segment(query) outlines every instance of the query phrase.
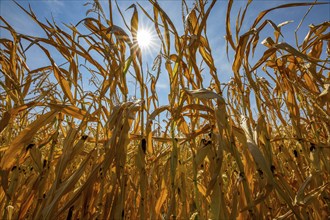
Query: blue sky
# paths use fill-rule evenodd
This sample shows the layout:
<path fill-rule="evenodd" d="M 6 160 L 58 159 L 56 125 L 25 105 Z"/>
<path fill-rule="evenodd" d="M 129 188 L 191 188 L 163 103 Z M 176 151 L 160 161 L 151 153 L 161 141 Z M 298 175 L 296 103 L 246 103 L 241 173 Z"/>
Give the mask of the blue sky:
<path fill-rule="evenodd" d="M 208 39 L 209 39 L 219 78 L 221 82 L 227 82 L 233 75 L 231 68 L 231 64 L 233 60 L 233 56 L 229 56 L 230 60 L 228 62 L 225 47 L 226 44 L 224 39 L 225 31 L 225 18 L 227 5 L 227 1 L 220 0 L 215 5 L 208 20 L 207 27 Z M 45 22 L 46 18 L 51 21 L 53 16 L 55 21 L 61 27 L 65 27 L 60 23 L 76 24 L 85 17 L 87 11 L 92 6 L 82 6 L 87 1 L 41 0 L 22 1 L 18 0 L 18 3 L 27 8 L 29 4 L 38 18 Z M 0 0 L 1 16 L 15 28 L 19 33 L 37 36 L 45 36 L 43 32 L 13 1 Z M 282 27 L 282 31 L 284 38 L 279 39 L 294 45 L 294 31 L 309 7 L 301 7 L 297 8 L 282 9 L 271 12 L 264 18 L 273 20 L 275 24 L 279 24 L 285 21 L 292 20 L 294 22 Z M 330 5 L 314 6 L 314 7 L 306 18 L 298 33 L 299 41 L 303 40 L 309 29 L 308 24 L 318 24 L 322 22 L 330 20 Z M 250 27 L 258 13 L 266 9 L 277 6 L 281 4 L 289 3 L 289 1 L 280 0 L 274 1 L 265 1 L 257 0 L 252 3 L 247 13 L 245 21 L 241 33 L 244 33 Z M 183 34 L 183 26 L 181 18 L 181 1 L 173 1 L 160 0 L 159 3 L 169 16 L 177 27 L 179 34 Z M 29 69 L 34 69 L 48 64 L 49 62 L 40 49 L 33 47 L 27 53 Z M 169 84 L 166 71 L 163 71 L 158 83 L 157 88 L 161 104 L 167 104 L 167 94 L 169 90 Z M 152 66 L 153 58 L 160 49 L 160 44 L 156 43 L 150 52 L 144 54 L 144 68 Z M 122 1 L 118 0 L 119 6 L 123 12 L 126 20 L 129 25 L 132 12 L 132 10 L 124 10 L 137 1 Z M 246 1 L 234 1 L 232 13 L 232 28 L 234 31 L 235 18 L 239 9 L 245 7 Z M 139 9 L 139 18 L 140 25 L 153 27 L 147 17 Z M 115 24 L 124 28 L 124 24 L 116 9 L 113 1 L 114 16 L 113 14 Z M 269 25 L 262 33 L 260 37 L 260 42 L 267 36 L 273 36 L 273 30 Z M 138 1 L 143 7 L 152 14 L 152 5 L 147 1 Z M 206 68 L 203 73 L 205 88 L 209 84 L 210 78 Z M 261 56 L 265 47 L 259 44 L 255 57 L 257 58 Z M 108 1 L 100 1 L 107 15 L 108 15 Z M 1 38 L 10 37 L 2 28 L 0 34 Z M 54 51 L 53 55 L 59 58 L 56 62 L 61 63 L 59 54 Z M 194 1 L 187 1 L 191 9 Z"/>

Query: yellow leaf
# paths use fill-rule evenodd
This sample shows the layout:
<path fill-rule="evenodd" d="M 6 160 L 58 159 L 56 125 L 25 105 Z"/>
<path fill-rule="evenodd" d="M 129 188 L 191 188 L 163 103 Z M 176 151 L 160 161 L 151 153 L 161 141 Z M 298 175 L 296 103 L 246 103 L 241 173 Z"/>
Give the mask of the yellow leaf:
<path fill-rule="evenodd" d="M 74 104 L 73 96 L 72 95 L 69 82 L 66 80 L 60 72 L 59 68 L 54 64 L 54 68 L 53 69 L 55 77 L 59 83 L 62 89 L 62 90 L 71 103 Z"/>
<path fill-rule="evenodd" d="M 214 98 L 218 100 L 222 103 L 226 103 L 225 102 L 224 98 L 220 95 L 210 90 L 208 90 L 203 88 L 201 89 L 195 90 L 191 90 L 185 89 L 184 91 L 190 95 L 195 98 L 204 99 L 214 99 Z"/>
<path fill-rule="evenodd" d="M 161 185 L 161 192 L 159 197 L 156 203 L 155 209 L 155 213 L 158 215 L 162 214 L 160 212 L 161 208 L 167 197 L 168 193 L 164 179 L 163 177 Z"/>
<path fill-rule="evenodd" d="M 89 113 L 84 110 L 81 109 L 75 106 L 73 106 L 54 104 L 51 103 L 47 105 L 54 109 L 61 111 L 66 114 L 78 119 L 82 120 L 84 119 L 90 121 L 97 121 L 97 119 L 96 117 L 92 117 Z"/>
<path fill-rule="evenodd" d="M 2 159 L 1 160 L 1 168 L 4 169 L 10 169 L 14 164 L 16 160 L 18 155 L 24 150 L 24 146 L 28 145 L 31 141 L 36 133 L 38 132 L 40 128 L 49 123 L 56 117 L 58 111 L 57 110 L 53 110 L 39 117 L 22 131 L 11 143 L 9 147 L 6 151 Z"/>
<path fill-rule="evenodd" d="M 204 160 L 206 156 L 211 148 L 211 144 L 210 142 L 205 140 L 206 139 L 203 139 L 201 145 L 202 145 L 200 149 L 197 151 L 196 156 L 194 159 L 197 167 L 199 167 L 199 166 Z"/>

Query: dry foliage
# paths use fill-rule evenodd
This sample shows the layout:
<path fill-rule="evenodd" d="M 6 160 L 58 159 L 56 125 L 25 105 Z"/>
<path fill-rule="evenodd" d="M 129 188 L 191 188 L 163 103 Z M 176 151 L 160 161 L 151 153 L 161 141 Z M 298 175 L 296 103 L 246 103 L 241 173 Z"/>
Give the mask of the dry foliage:
<path fill-rule="evenodd" d="M 245 33 L 240 32 L 250 0 L 237 17 L 231 15 L 232 1 L 228 1 L 226 33 L 227 49 L 234 52 L 232 69 L 234 78 L 229 82 L 220 82 L 207 36 L 206 22 L 215 2 L 196 1 L 195 7 L 189 11 L 184 0 L 182 6 L 185 33 L 179 33 L 171 19 L 155 0 L 149 0 L 153 10 L 147 11 L 138 4 L 130 7 L 132 14 L 128 32 L 113 23 L 112 18 L 106 16 L 99 2 L 95 0 L 90 11 L 98 16 L 85 18 L 75 26 L 67 25 L 69 31 L 61 29 L 55 22 L 41 22 L 31 10 L 22 9 L 44 30 L 46 37 L 22 35 L 1 17 L 1 31 L 8 30 L 13 39 L 1 38 L 1 104 L 0 139 L 1 171 L 0 210 L 3 219 L 213 219 L 326 219 L 330 212 L 329 178 L 330 164 L 330 128 L 329 21 L 311 26 L 305 39 L 293 46 L 279 40 L 282 26 L 288 23 L 276 24 L 272 21 L 264 19 L 268 12 L 283 8 L 314 5 L 308 2 L 287 4 L 258 13 L 251 28 Z M 139 12 L 152 20 L 162 46 L 161 52 L 155 59 L 152 76 L 142 65 L 142 53 L 136 39 Z M 49 59 L 51 65 L 32 70 L 27 66 L 25 52 L 31 47 L 39 47 Z M 168 74 L 170 81 L 168 105 L 160 107 L 156 89 L 159 74 Z M 129 99 L 127 75 L 130 71 L 134 75 L 139 91 L 138 99 Z M 94 92 L 84 92 L 83 83 L 89 74 L 93 76 L 90 80 L 97 88 Z M 269 24 L 275 33 L 261 43 L 259 36 Z M 212 82 L 206 90 L 202 85 L 202 74 L 210 74 Z M 64 66 L 56 63 L 52 54 L 55 49 L 66 62 Z M 266 48 L 262 56 L 253 58 L 258 62 L 250 61 L 257 47 Z M 84 24 L 91 34 L 81 34 L 78 29 Z M 22 40 L 29 41 L 29 48 L 22 48 Z M 233 16 L 236 20 L 235 31 L 230 25 Z M 159 116 L 165 113 L 168 119 L 161 122 Z M 115 2 L 109 1 L 109 9 L 113 10 Z M 252 112 L 251 104 L 255 103 L 256 113 Z"/>

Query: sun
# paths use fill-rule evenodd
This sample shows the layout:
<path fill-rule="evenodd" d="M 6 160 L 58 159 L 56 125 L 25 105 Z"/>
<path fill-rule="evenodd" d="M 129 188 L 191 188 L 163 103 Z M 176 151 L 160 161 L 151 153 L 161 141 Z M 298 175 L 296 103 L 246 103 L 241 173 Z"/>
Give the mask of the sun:
<path fill-rule="evenodd" d="M 152 33 L 149 30 L 145 29 L 140 29 L 142 30 L 138 30 L 137 35 L 137 41 L 139 45 L 140 48 L 143 49 L 147 49 L 151 47 L 153 39 L 152 37 Z"/>

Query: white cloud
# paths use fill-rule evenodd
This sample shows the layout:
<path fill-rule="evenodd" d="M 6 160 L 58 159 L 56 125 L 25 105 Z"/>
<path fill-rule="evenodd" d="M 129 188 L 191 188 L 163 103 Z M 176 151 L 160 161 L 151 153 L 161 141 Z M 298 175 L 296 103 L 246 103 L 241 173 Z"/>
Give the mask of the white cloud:
<path fill-rule="evenodd" d="M 165 83 L 159 83 L 159 81 L 156 85 L 156 88 L 161 89 L 165 89 L 169 88 L 169 85 Z"/>
<path fill-rule="evenodd" d="M 62 7 L 64 6 L 64 2 L 59 0 L 49 0 L 45 2 L 48 4 Z"/>

